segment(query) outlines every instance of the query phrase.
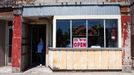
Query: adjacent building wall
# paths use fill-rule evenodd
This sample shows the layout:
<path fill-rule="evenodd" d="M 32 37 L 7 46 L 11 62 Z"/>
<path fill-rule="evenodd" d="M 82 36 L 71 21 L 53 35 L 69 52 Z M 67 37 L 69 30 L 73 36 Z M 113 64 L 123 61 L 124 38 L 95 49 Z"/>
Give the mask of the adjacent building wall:
<path fill-rule="evenodd" d="M 5 38 L 6 34 L 5 36 L 6 30 L 6 21 L 0 20 L 0 66 L 4 66 L 5 64 L 5 51 L 6 53 L 5 48 Z"/>
<path fill-rule="evenodd" d="M 130 8 L 131 14 L 131 22 L 132 20 L 131 25 L 132 23 L 131 32 L 131 46 L 132 44 L 131 50 L 132 60 L 133 68 L 134 66 L 134 0 L 130 0 L 131 2 Z"/>

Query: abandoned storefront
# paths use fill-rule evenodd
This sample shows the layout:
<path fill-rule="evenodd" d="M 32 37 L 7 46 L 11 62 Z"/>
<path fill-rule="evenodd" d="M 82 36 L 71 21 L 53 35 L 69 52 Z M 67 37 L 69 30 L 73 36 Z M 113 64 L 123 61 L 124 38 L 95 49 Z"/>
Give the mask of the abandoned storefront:
<path fill-rule="evenodd" d="M 40 37 L 43 37 L 43 39 L 46 44 L 45 48 L 44 61 L 44 65 L 49 67 L 53 70 L 126 70 L 131 69 L 130 45 L 130 16 L 126 15 L 122 15 L 120 7 L 117 5 L 101 6 L 97 5 L 99 6 L 59 6 L 29 7 L 23 7 L 22 13 L 16 14 L 15 13 L 14 20 L 13 40 L 12 57 L 12 64 L 13 70 L 14 72 L 18 71 L 22 71 L 31 66 L 37 66 L 36 62 L 37 60 L 35 50 L 36 52 L 36 44 Z"/>

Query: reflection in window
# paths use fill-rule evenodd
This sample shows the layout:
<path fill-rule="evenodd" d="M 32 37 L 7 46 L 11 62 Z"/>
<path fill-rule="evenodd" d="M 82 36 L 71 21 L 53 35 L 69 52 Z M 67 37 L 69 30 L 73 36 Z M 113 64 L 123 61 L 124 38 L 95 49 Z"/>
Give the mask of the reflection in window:
<path fill-rule="evenodd" d="M 74 36 L 86 36 L 86 20 L 72 20 L 72 29 L 73 33 L 72 31 L 73 35 Z"/>
<path fill-rule="evenodd" d="M 75 47 L 74 43 L 75 45 L 75 41 L 73 40 L 77 39 L 85 39 L 86 37 L 86 20 L 72 20 L 72 39 L 73 43 L 72 41 L 73 45 L 73 47 Z M 78 42 L 76 47 L 80 47 L 78 46 L 82 47 L 86 47 L 86 43 L 85 45 L 83 45 L 79 43 Z"/>
<path fill-rule="evenodd" d="M 112 19 L 114 20 L 106 20 L 106 47 L 117 47 L 118 45 L 117 46 L 118 41 L 117 43 L 118 37 L 118 26 L 117 19 Z"/>
<path fill-rule="evenodd" d="M 56 23 L 57 30 L 56 33 L 56 47 L 71 47 L 76 48 L 76 47 L 80 48 L 84 48 L 89 47 L 93 48 L 110 47 L 118 47 L 118 20 L 116 19 L 105 19 L 107 20 L 101 19 L 75 19 L 71 20 L 57 20 Z"/>
<path fill-rule="evenodd" d="M 104 29 L 103 20 L 99 20 L 91 19 L 93 20 L 88 20 L 88 47 L 104 47 Z"/>
<path fill-rule="evenodd" d="M 56 28 L 57 26 L 56 30 L 57 28 L 56 35 L 57 33 L 56 38 L 56 47 L 69 47 L 70 43 L 70 20 L 57 20 L 56 23 L 57 24 Z"/>

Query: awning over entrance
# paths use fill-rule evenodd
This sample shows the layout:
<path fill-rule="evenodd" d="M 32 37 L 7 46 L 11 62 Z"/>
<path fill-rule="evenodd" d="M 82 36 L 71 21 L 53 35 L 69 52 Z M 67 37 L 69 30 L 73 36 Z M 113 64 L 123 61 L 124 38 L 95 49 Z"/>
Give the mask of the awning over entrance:
<path fill-rule="evenodd" d="M 45 7 L 24 7 L 23 10 L 23 15 L 24 17 L 33 16 L 46 16 L 61 15 L 120 15 L 120 10 L 119 6 L 49 6 L 51 7 L 45 6 L 47 7 L 43 6 Z"/>

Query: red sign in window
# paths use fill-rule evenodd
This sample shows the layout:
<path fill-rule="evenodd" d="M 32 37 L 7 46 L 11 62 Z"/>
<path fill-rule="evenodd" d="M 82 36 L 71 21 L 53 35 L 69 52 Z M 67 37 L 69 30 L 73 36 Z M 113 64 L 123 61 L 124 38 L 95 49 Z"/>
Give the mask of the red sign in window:
<path fill-rule="evenodd" d="M 85 38 L 73 38 L 73 48 L 86 48 L 87 46 L 87 41 L 86 43 L 87 39 Z"/>

